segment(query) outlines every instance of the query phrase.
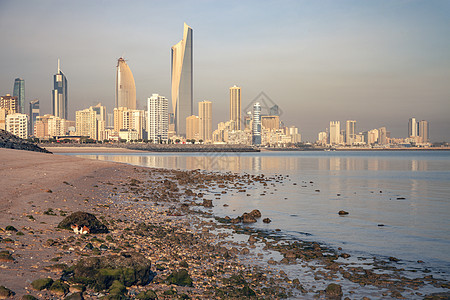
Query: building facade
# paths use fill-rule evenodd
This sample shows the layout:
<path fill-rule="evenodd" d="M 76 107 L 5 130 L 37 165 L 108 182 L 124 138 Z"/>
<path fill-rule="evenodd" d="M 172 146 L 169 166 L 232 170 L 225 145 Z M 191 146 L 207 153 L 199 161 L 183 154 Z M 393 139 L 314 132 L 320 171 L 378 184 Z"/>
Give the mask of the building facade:
<path fill-rule="evenodd" d="M 341 142 L 341 138 L 340 140 L 341 135 L 340 128 L 340 122 L 338 121 L 332 121 L 330 122 L 329 133 L 329 144 L 334 145 L 340 144 Z"/>
<path fill-rule="evenodd" d="M 14 84 L 13 96 L 16 97 L 17 97 L 18 105 L 18 110 L 17 108 L 18 113 L 26 114 L 25 113 L 25 83 L 24 79 L 20 78 L 16 78 Z"/>
<path fill-rule="evenodd" d="M 40 115 L 39 100 L 35 99 L 37 100 L 34 100 L 30 101 L 29 116 L 29 135 L 32 136 L 34 135 L 34 129 L 36 122 L 36 117 Z"/>
<path fill-rule="evenodd" d="M 414 118 L 410 118 L 408 124 L 408 137 L 414 137 L 418 136 L 417 123 L 416 118 L 412 117 Z"/>
<path fill-rule="evenodd" d="M 80 136 L 88 137 L 92 139 L 99 140 L 105 139 L 106 108 L 99 103 L 95 106 L 92 106 L 86 109 L 82 110 L 76 112 L 76 134 Z"/>
<path fill-rule="evenodd" d="M 137 107 L 136 94 L 136 90 L 134 78 L 131 70 L 124 59 L 122 57 L 118 59 L 116 70 L 115 95 L 115 108 L 125 107 L 134 111 Z"/>
<path fill-rule="evenodd" d="M 186 118 L 193 115 L 193 30 L 185 22 L 184 26 L 183 39 L 171 48 L 171 79 L 172 105 L 174 116 L 174 128 L 178 136 L 186 136 Z"/>
<path fill-rule="evenodd" d="M 28 116 L 25 114 L 17 113 L 13 113 L 15 114 L 10 114 L 6 116 L 6 131 L 7 131 L 19 137 L 19 138 L 26 139 L 28 136 Z"/>
<path fill-rule="evenodd" d="M 167 142 L 168 138 L 169 121 L 168 106 L 168 99 L 158 94 L 153 94 L 147 101 L 147 125 L 148 139 L 155 142 L 159 141 L 163 141 Z"/>
<path fill-rule="evenodd" d="M 241 116 L 241 87 L 237 87 L 235 84 L 233 87 L 230 87 L 230 120 L 234 121 L 235 126 L 234 130 L 241 130 L 241 125 L 242 121 Z"/>
<path fill-rule="evenodd" d="M 261 145 L 262 140 L 261 139 L 262 126 L 261 119 L 261 106 L 259 102 L 255 102 L 253 106 L 252 117 L 252 144 L 255 145 Z"/>
<path fill-rule="evenodd" d="M 427 121 L 423 120 L 422 120 L 418 122 L 418 130 L 419 142 L 422 143 L 428 143 L 429 141 L 429 125 Z"/>
<path fill-rule="evenodd" d="M 186 118 L 186 139 L 190 139 L 190 140 L 194 139 L 195 140 L 199 140 L 200 138 L 200 132 L 199 128 L 200 120 L 198 116 L 193 115 Z"/>
<path fill-rule="evenodd" d="M 58 58 L 58 67 L 57 74 L 54 75 L 54 88 L 52 92 L 52 114 L 56 117 L 63 119 L 68 119 L 68 91 L 67 78 L 60 69 L 60 61 Z"/>
<path fill-rule="evenodd" d="M 137 139 L 143 139 L 146 126 L 145 121 L 145 112 L 142 110 L 131 110 L 124 107 L 114 108 L 114 131 L 118 133 L 122 130 L 132 130 L 136 131 Z"/>
<path fill-rule="evenodd" d="M 199 102 L 199 138 L 203 140 L 204 142 L 208 142 L 212 141 L 212 102 L 208 101 L 201 101 L 203 102 Z"/>
<path fill-rule="evenodd" d="M 346 129 L 345 144 L 348 145 L 353 145 L 356 141 L 356 121 L 354 120 L 347 120 L 346 123 Z"/>
<path fill-rule="evenodd" d="M 269 116 L 261 116 L 262 127 L 268 130 L 276 130 L 280 129 L 280 121 L 279 116 L 275 115 L 271 115 Z"/>

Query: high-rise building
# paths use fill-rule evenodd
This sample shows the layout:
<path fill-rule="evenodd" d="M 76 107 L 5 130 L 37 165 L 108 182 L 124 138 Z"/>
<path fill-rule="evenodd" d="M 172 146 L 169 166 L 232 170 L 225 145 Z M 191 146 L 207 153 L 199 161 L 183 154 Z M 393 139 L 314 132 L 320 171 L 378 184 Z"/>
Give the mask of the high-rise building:
<path fill-rule="evenodd" d="M 186 136 L 186 117 L 193 115 L 193 30 L 184 22 L 184 31 L 182 40 L 171 48 L 171 74 L 172 96 L 172 106 L 175 122 L 175 131 L 180 136 Z"/>
<path fill-rule="evenodd" d="M 84 110 L 76 111 L 76 129 L 77 135 L 84 136 L 97 140 L 101 140 L 105 139 L 106 108 L 99 103 L 95 106 L 92 106 Z"/>
<path fill-rule="evenodd" d="M 158 94 L 153 94 L 147 101 L 147 123 L 148 139 L 154 142 L 163 141 L 167 142 L 168 138 L 168 129 L 169 125 L 168 114 L 168 99 Z"/>
<path fill-rule="evenodd" d="M 418 122 L 418 134 L 421 143 L 428 143 L 429 141 L 429 129 L 428 122 L 424 120 L 422 120 Z"/>
<path fill-rule="evenodd" d="M 408 124 L 408 137 L 414 137 L 418 136 L 417 123 L 416 118 L 412 117 L 414 118 L 410 118 Z"/>
<path fill-rule="evenodd" d="M 367 144 L 371 145 L 377 143 L 379 138 L 379 130 L 377 129 L 372 129 L 367 132 Z"/>
<path fill-rule="evenodd" d="M 199 102 L 199 130 L 200 136 L 198 137 L 204 141 L 211 141 L 212 139 L 212 103 L 209 101 L 201 101 L 203 102 Z"/>
<path fill-rule="evenodd" d="M 17 97 L 18 103 L 18 112 L 22 114 L 25 114 L 25 83 L 24 79 L 20 78 L 16 78 L 14 84 L 13 96 L 16 97 Z"/>
<path fill-rule="evenodd" d="M 338 121 L 332 121 L 330 122 L 329 133 L 329 144 L 334 145 L 340 144 L 341 143 L 340 139 L 341 135 L 340 128 L 340 122 Z"/>
<path fill-rule="evenodd" d="M 262 127 L 261 120 L 261 106 L 259 102 L 255 102 L 253 106 L 252 117 L 252 144 L 255 145 L 261 145 L 261 125 Z"/>
<path fill-rule="evenodd" d="M 118 60 L 116 68 L 116 73 L 115 96 L 115 108 L 124 107 L 133 110 L 135 110 L 137 106 L 136 101 L 136 90 L 134 78 L 130 69 L 125 60 L 121 56 Z"/>
<path fill-rule="evenodd" d="M 347 120 L 346 123 L 346 139 L 345 141 L 346 145 L 353 145 L 356 141 L 356 121 L 354 120 Z"/>
<path fill-rule="evenodd" d="M 68 93 L 67 78 L 60 69 L 60 61 L 58 58 L 58 65 L 57 74 L 54 75 L 54 88 L 52 92 L 52 113 L 53 115 L 62 119 L 68 119 Z"/>
<path fill-rule="evenodd" d="M 230 87 L 230 120 L 234 121 L 235 126 L 234 130 L 241 130 L 241 122 L 242 124 L 241 117 L 241 87 L 237 87 L 235 84 L 233 87 Z"/>
<path fill-rule="evenodd" d="M 4 109 L 6 113 L 6 114 L 10 114 L 17 113 L 18 111 L 18 102 L 17 97 L 14 97 L 9 94 L 4 95 L 6 96 L 0 96 L 0 109 Z"/>
<path fill-rule="evenodd" d="M 191 139 L 199 140 L 200 133 L 199 128 L 200 120 L 198 116 L 193 115 L 186 118 L 186 139 Z"/>
<path fill-rule="evenodd" d="M 36 117 L 40 115 L 39 100 L 35 99 L 37 100 L 34 100 L 30 101 L 29 116 L 29 135 L 32 136 L 34 135 L 34 127 L 36 123 Z"/>
<path fill-rule="evenodd" d="M 17 113 L 13 113 L 15 114 L 10 114 L 6 116 L 6 131 L 7 131 L 23 139 L 26 139 L 28 135 L 28 116 L 25 114 Z"/>
<path fill-rule="evenodd" d="M 378 143 L 379 145 L 383 145 L 387 144 L 387 132 L 386 127 L 382 127 L 378 129 Z"/>
<path fill-rule="evenodd" d="M 131 130 L 136 132 L 137 139 L 141 139 L 144 137 L 145 121 L 145 114 L 143 110 L 131 110 L 124 107 L 114 108 L 114 131 L 120 133 L 121 130 L 127 130 L 125 131 Z"/>

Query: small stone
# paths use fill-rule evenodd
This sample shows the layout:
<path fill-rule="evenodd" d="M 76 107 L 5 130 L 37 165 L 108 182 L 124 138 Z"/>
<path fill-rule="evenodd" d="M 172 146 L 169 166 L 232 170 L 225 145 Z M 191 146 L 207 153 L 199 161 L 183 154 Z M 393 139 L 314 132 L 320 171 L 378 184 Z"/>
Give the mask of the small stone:
<path fill-rule="evenodd" d="M 341 210 L 337 213 L 340 215 L 348 215 L 349 213 L 349 212 L 342 210 Z"/>

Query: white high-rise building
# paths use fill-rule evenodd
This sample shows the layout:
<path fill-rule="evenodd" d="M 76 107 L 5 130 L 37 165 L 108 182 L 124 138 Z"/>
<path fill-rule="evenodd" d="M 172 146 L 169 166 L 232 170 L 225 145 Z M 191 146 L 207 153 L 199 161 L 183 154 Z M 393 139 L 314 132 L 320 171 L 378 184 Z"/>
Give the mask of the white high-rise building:
<path fill-rule="evenodd" d="M 105 128 L 106 108 L 99 103 L 95 106 L 91 106 L 90 108 L 78 111 L 76 111 L 76 129 L 77 135 L 84 136 L 97 140 L 101 140 L 105 139 Z"/>
<path fill-rule="evenodd" d="M 6 131 L 7 131 L 23 139 L 26 139 L 28 134 L 28 116 L 25 114 L 17 113 L 13 113 L 15 114 L 8 114 L 6 117 Z"/>
<path fill-rule="evenodd" d="M 418 136 L 418 125 L 416 119 L 416 118 L 412 117 L 414 118 L 410 118 L 408 124 L 408 137 L 414 137 Z"/>
<path fill-rule="evenodd" d="M 329 136 L 330 140 L 329 139 L 329 144 L 334 145 L 340 144 L 341 142 L 341 138 L 340 140 L 341 135 L 340 128 L 340 122 L 338 121 L 331 121 L 330 124 Z"/>
<path fill-rule="evenodd" d="M 347 120 L 346 123 L 346 139 L 345 144 L 348 145 L 353 145 L 356 141 L 356 121 L 354 120 Z"/>
<path fill-rule="evenodd" d="M 123 58 L 119 58 L 117 63 L 116 72 L 115 97 L 115 108 L 124 107 L 130 109 L 135 110 L 137 106 L 136 99 L 136 90 L 134 78 L 130 68 L 126 62 Z"/>
<path fill-rule="evenodd" d="M 241 114 L 241 87 L 237 87 L 235 84 L 233 87 L 230 87 L 230 120 L 234 121 L 235 126 L 235 130 L 241 130 L 241 121 L 242 123 Z"/>
<path fill-rule="evenodd" d="M 212 141 L 212 103 L 209 101 L 201 101 L 203 102 L 199 102 L 199 138 L 206 142 L 207 141 Z"/>
<path fill-rule="evenodd" d="M 158 94 L 153 94 L 147 101 L 147 123 L 148 139 L 151 140 L 155 143 L 159 141 L 168 141 L 168 129 L 169 125 L 168 114 L 168 99 Z"/>

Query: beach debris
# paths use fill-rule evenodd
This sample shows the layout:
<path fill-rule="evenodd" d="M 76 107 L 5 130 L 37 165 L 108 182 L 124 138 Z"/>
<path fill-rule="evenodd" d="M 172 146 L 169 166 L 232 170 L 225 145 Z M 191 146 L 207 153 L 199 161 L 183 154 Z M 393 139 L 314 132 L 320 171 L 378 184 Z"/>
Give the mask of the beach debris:
<path fill-rule="evenodd" d="M 80 226 L 76 224 L 72 224 L 74 225 L 71 225 L 71 229 L 76 233 L 74 234 L 86 234 L 90 233 L 90 229 L 86 226 Z"/>
<path fill-rule="evenodd" d="M 349 213 L 349 212 L 342 210 L 341 210 L 337 213 L 340 215 L 348 215 Z"/>
<path fill-rule="evenodd" d="M 109 231 L 107 227 L 103 224 L 92 214 L 85 212 L 80 211 L 73 213 L 65 218 L 58 224 L 58 228 L 70 230 L 75 230 L 71 227 L 74 225 L 81 227 L 87 227 L 90 233 L 108 233 Z"/>
<path fill-rule="evenodd" d="M 265 223 L 271 223 L 271 219 L 269 218 L 264 218 L 263 221 Z"/>

